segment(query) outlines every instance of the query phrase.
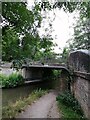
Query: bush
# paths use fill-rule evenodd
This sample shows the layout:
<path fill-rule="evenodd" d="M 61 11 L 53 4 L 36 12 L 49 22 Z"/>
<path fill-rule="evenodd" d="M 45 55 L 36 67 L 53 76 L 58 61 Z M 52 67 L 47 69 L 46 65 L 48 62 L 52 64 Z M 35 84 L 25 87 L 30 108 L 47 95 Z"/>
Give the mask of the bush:
<path fill-rule="evenodd" d="M 81 106 L 80 105 L 73 95 L 68 91 L 65 92 L 59 95 L 56 99 L 58 101 L 69 107 L 70 107 L 77 113 L 83 115 L 83 111 L 81 110 Z"/>
<path fill-rule="evenodd" d="M 48 90 L 43 90 L 40 88 L 32 92 L 32 94 L 36 94 L 39 98 L 40 97 L 48 92 Z"/>
<path fill-rule="evenodd" d="M 0 85 L 3 87 L 7 86 L 8 82 L 8 76 L 3 75 L 5 74 L 0 74 Z"/>
<path fill-rule="evenodd" d="M 17 73 L 12 73 L 12 74 L 8 76 L 1 74 L 0 75 L 0 82 L 2 86 L 3 87 L 7 88 L 11 87 L 15 87 L 24 83 L 23 77 L 19 74 Z"/>

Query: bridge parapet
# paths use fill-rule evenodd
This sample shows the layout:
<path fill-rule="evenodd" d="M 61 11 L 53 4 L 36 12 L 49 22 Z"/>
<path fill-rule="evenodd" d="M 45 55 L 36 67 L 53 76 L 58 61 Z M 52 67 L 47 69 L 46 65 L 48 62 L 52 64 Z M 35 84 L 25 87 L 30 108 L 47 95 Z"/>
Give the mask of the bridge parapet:
<path fill-rule="evenodd" d="M 76 71 L 84 72 L 89 73 L 90 73 L 90 51 L 88 50 L 77 50 L 79 51 L 72 52 L 69 57 L 68 62 L 69 69 Z"/>

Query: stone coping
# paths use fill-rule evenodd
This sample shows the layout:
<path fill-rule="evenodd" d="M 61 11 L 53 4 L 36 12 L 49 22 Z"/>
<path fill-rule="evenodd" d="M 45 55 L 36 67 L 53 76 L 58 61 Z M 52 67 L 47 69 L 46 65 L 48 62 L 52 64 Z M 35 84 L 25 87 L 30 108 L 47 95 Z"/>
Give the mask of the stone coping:
<path fill-rule="evenodd" d="M 77 77 L 81 77 L 87 80 L 90 80 L 90 73 L 78 71 L 74 71 L 74 75 L 79 76 Z"/>

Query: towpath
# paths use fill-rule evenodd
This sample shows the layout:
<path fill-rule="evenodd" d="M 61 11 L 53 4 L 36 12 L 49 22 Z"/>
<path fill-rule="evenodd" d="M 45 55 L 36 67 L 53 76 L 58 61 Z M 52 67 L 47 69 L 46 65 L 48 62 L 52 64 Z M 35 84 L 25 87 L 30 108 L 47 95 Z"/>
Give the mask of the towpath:
<path fill-rule="evenodd" d="M 43 96 L 38 100 L 33 103 L 26 108 L 26 110 L 18 115 L 17 118 L 60 118 L 61 116 L 61 115 L 58 110 L 57 106 L 56 97 L 57 95 L 55 91 L 52 91 L 47 94 Z"/>

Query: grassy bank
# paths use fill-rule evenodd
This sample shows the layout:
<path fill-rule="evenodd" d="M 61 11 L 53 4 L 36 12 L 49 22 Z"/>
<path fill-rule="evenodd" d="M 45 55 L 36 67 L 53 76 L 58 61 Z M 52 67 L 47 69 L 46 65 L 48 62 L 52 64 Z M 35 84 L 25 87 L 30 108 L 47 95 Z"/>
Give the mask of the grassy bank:
<path fill-rule="evenodd" d="M 13 103 L 7 106 L 8 107 L 3 107 L 2 112 L 2 118 L 15 118 L 15 116 L 16 116 L 21 112 L 25 110 L 23 109 L 25 109 L 27 105 L 29 105 L 39 98 L 43 95 L 45 95 L 48 91 L 47 90 L 43 90 L 39 89 L 40 90 L 36 90 L 30 94 L 27 98 L 19 99 L 21 100 L 15 101 L 17 102 L 13 104 Z"/>
<path fill-rule="evenodd" d="M 61 114 L 62 112 L 62 118 L 63 120 L 72 119 L 86 120 L 82 110 L 78 102 L 70 92 L 64 92 L 66 93 L 62 93 L 60 96 L 59 94 L 57 98 L 56 98 L 58 102 L 58 107 Z"/>

